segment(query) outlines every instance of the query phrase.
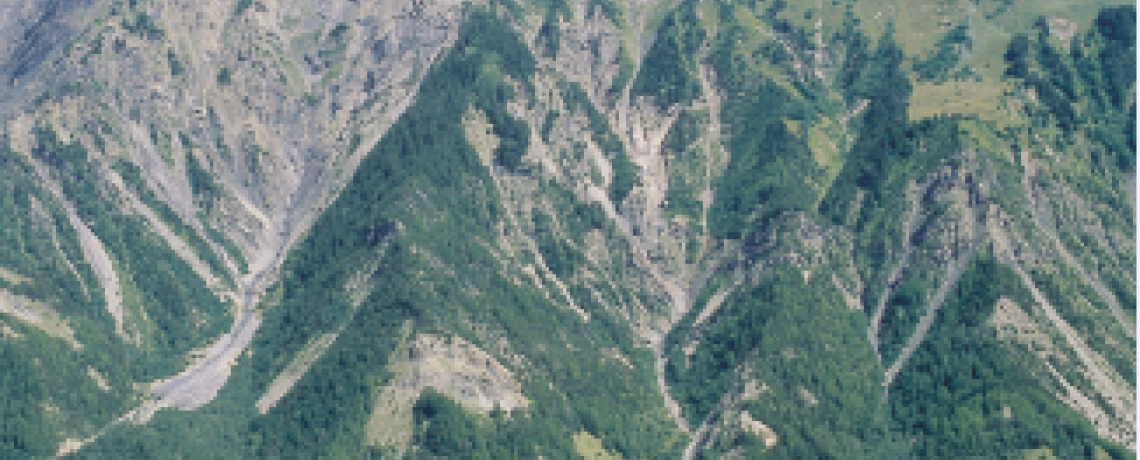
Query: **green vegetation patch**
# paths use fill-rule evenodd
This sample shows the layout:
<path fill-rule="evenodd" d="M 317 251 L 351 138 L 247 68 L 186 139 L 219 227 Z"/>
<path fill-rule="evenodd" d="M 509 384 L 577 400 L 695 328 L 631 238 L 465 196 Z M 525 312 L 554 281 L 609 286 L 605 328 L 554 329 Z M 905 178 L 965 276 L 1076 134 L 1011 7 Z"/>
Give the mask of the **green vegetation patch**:
<path fill-rule="evenodd" d="M 875 272 L 888 258 L 888 248 L 896 245 L 901 237 L 901 222 L 897 212 L 905 207 L 905 191 L 910 181 L 924 176 L 938 164 L 960 153 L 970 136 L 969 129 L 978 125 L 975 119 L 959 115 L 926 119 L 916 123 L 908 123 L 909 79 L 901 69 L 903 55 L 889 34 L 880 41 L 878 49 L 856 79 L 860 97 L 870 96 L 870 100 L 857 122 L 861 129 L 849 152 L 843 167 L 818 205 L 818 212 L 838 225 L 850 226 L 857 234 L 856 264 L 860 269 Z"/>
<path fill-rule="evenodd" d="M 487 250 L 498 215 L 491 178 L 463 134 L 462 117 L 470 106 L 489 114 L 514 96 L 500 78 L 485 73 L 491 67 L 525 82 L 533 64 L 512 31 L 483 10 L 473 8 L 456 44 L 427 75 L 418 98 L 361 163 L 352 180 L 291 253 L 282 270 L 279 303 L 268 311 L 254 345 L 252 387 L 258 395 L 313 337 L 345 327 L 333 346 L 271 411 L 252 425 L 255 457 L 271 458 L 364 457 L 383 453 L 363 444 L 361 431 L 377 391 L 391 376 L 383 370 L 405 320 L 412 320 L 417 331 L 456 334 L 492 353 L 497 348 L 477 335 L 464 333 L 473 324 L 494 324 L 530 364 L 516 369 L 510 359 L 499 360 L 517 374 L 531 408 L 513 412 L 509 419 L 493 412 L 489 418 L 465 413 L 458 404 L 427 389 L 416 406 L 412 458 L 459 456 L 466 458 L 575 458 L 573 434 L 584 430 L 595 434 L 607 449 L 629 458 L 676 458 L 680 436 L 664 410 L 657 395 L 643 390 L 653 384 L 651 354 L 629 342 L 628 330 L 578 289 L 571 290 L 574 301 L 592 314 L 591 323 L 584 323 L 571 310 L 555 306 L 533 285 L 517 285 L 499 273 L 500 262 Z M 579 203 L 568 192 L 552 193 L 560 221 L 537 222 L 552 244 L 546 246 L 561 273 L 568 273 L 584 260 L 571 243 L 593 228 L 608 225 L 599 208 Z M 391 241 L 375 273 L 364 282 L 380 287 L 354 309 L 341 287 L 362 268 L 376 258 L 383 241 Z M 636 367 L 602 359 L 600 348 L 618 348 Z"/>
<path fill-rule="evenodd" d="M 65 196 L 75 205 L 80 216 L 105 245 L 117 263 L 116 269 L 122 274 L 131 274 L 123 282 L 133 284 L 139 294 L 138 304 L 131 307 L 144 309 L 154 328 L 145 363 L 131 363 L 125 367 L 134 381 L 145 381 L 168 376 L 178 371 L 182 364 L 181 357 L 204 340 L 222 334 L 226 309 L 183 260 L 155 238 L 140 217 L 121 215 L 101 193 L 103 180 L 98 169 L 88 164 L 86 151 L 79 142 L 64 144 L 48 125 L 36 129 L 37 144 L 32 153 L 47 165 L 63 189 Z M 191 229 L 183 227 L 179 231 L 177 216 L 147 190 L 136 168 L 131 165 L 118 167 L 131 187 L 139 187 L 140 196 L 179 232 L 192 235 Z M 101 335 L 113 336 L 110 317 L 92 308 L 86 315 L 97 320 Z M 92 275 L 86 283 L 89 289 L 98 289 L 99 283 Z M 212 254 L 200 240 L 196 249 L 208 256 Z M 73 257 L 73 263 L 80 261 L 83 257 Z"/>
<path fill-rule="evenodd" d="M 1074 270 L 1066 266 L 1060 266 L 1043 269 L 1035 268 L 1030 270 L 1030 276 L 1060 316 L 1085 340 L 1087 345 L 1102 356 L 1116 371 L 1132 385 L 1136 385 L 1136 369 L 1135 360 L 1126 354 L 1127 347 L 1109 344 L 1107 338 L 1123 332 L 1103 300 Z"/>
<path fill-rule="evenodd" d="M 163 37 L 164 32 L 155 20 L 146 13 L 142 11 L 136 11 L 133 16 L 128 16 L 123 19 L 121 23 L 122 27 L 127 31 L 149 40 L 158 40 Z"/>
<path fill-rule="evenodd" d="M 579 84 L 563 81 L 558 85 L 568 111 L 586 111 L 594 141 L 611 162 L 613 176 L 607 191 L 610 199 L 616 206 L 620 205 L 634 188 L 641 185 L 640 168 L 632 162 L 620 140 L 611 128 L 606 117 L 591 104 L 588 97 Z"/>
<path fill-rule="evenodd" d="M 0 234 L 0 256 L 5 270 L 36 282 L 23 282 L 7 277 L 0 281 L 0 286 L 12 293 L 43 301 L 65 316 L 87 316 L 104 320 L 102 298 L 96 290 L 99 282 L 85 261 L 75 230 L 71 227 L 63 210 L 50 194 L 41 191 L 38 178 L 31 166 L 5 143 L 0 143 Z M 53 227 L 47 227 L 29 219 L 38 213 L 36 204 L 53 222 Z M 70 271 L 69 260 L 78 273 L 78 277 Z"/>
<path fill-rule="evenodd" d="M 1006 75 L 1033 91 L 1039 103 L 1036 108 L 1030 106 L 1030 115 L 1060 127 L 1067 142 L 1072 142 L 1075 135 L 1080 135 L 1106 147 L 1094 152 L 1092 159 L 1097 168 L 1135 171 L 1135 83 L 1136 79 L 1135 24 L 1136 11 L 1134 5 L 1103 9 L 1086 35 L 1073 37 L 1067 52 L 1051 39 L 1047 24 L 1039 25 L 1036 35 L 1021 34 L 1013 37 L 1004 56 L 1008 67 Z"/>
<path fill-rule="evenodd" d="M 16 317 L 0 313 L 0 322 L 21 337 L 0 339 L 0 367 L 5 369 L 0 378 L 0 458 L 33 459 L 51 457 L 62 440 L 61 432 L 80 430 L 93 420 L 99 422 L 119 415 L 124 401 L 121 382 L 126 382 L 120 344 L 112 337 L 111 320 L 103 305 L 99 282 L 85 260 L 75 232 L 58 202 L 44 190 L 38 176 L 22 156 L 9 148 L 6 140 L 0 140 L 0 258 L 3 262 L 0 289 L 41 303 L 63 317 L 85 350 L 100 350 L 94 354 L 72 349 L 69 344 Z M 114 381 L 112 392 L 103 392 L 87 375 L 88 364 Z"/>
<path fill-rule="evenodd" d="M 937 80 L 944 81 L 950 77 L 949 72 L 958 65 L 962 54 L 969 51 L 972 47 L 969 26 L 965 24 L 960 24 L 949 31 L 933 45 L 933 49 L 928 56 L 922 59 L 916 59 L 912 65 L 912 69 L 922 81 L 933 81 Z"/>
<path fill-rule="evenodd" d="M 492 127 L 494 135 L 499 139 L 499 143 L 494 152 L 495 160 L 501 165 L 510 170 L 519 170 L 522 166 L 522 159 L 527 152 L 530 142 L 530 129 L 527 123 L 508 114 L 504 108 L 498 106 L 497 110 L 491 110 L 485 113 Z"/>
<path fill-rule="evenodd" d="M 923 342 L 891 385 L 890 402 L 895 428 L 905 436 L 915 438 L 914 455 L 924 458 L 945 459 L 1001 455 L 1016 456 L 1026 450 L 1047 447 L 1061 458 L 1092 459 L 1097 446 L 1119 452 L 1120 448 L 1100 439 L 1089 423 L 1043 388 L 1027 366 L 1028 351 L 999 342 L 986 322 L 999 298 L 1006 297 L 1023 306 L 1033 305 L 1032 297 L 1011 269 L 1001 264 L 987 252 L 977 256 L 960 278 L 938 313 L 937 319 Z"/>
<path fill-rule="evenodd" d="M 652 96 L 656 105 L 663 111 L 674 105 L 690 102 L 700 97 L 701 89 L 695 57 L 705 37 L 705 31 L 701 28 L 697 19 L 696 1 L 688 0 L 666 15 L 658 29 L 653 43 L 642 62 L 642 66 L 630 90 L 631 96 Z"/>
<path fill-rule="evenodd" d="M 93 167 L 88 161 L 86 148 L 76 140 L 65 144 L 50 125 L 42 125 L 34 128 L 35 144 L 32 150 L 32 155 L 48 166 L 50 175 L 57 181 L 67 197 L 75 204 L 78 214 L 86 221 L 96 220 L 103 214 L 113 212 L 108 200 L 104 200 L 98 168 Z"/>
<path fill-rule="evenodd" d="M 573 438 L 575 449 L 580 456 L 584 459 L 593 460 L 625 460 L 619 455 L 615 455 L 605 449 L 602 444 L 601 440 L 588 433 L 583 431 L 575 434 Z"/>
<path fill-rule="evenodd" d="M 618 60 L 619 64 L 618 73 L 612 83 L 610 88 L 607 92 L 607 95 L 612 98 L 620 95 L 630 83 L 636 69 L 636 64 L 630 55 L 627 47 L 623 42 L 618 52 Z"/>
<path fill-rule="evenodd" d="M 542 47 L 544 57 L 555 58 L 561 43 L 561 31 L 559 24 L 564 20 L 570 20 L 573 15 L 570 4 L 564 0 L 552 0 L 547 2 L 545 14 L 536 39 Z"/>
<path fill-rule="evenodd" d="M 749 224 L 755 221 L 760 222 L 784 212 L 810 211 L 816 200 L 817 193 L 810 186 L 816 165 L 803 136 L 792 133 L 786 120 L 803 120 L 807 115 L 803 105 L 778 85 L 765 81 L 741 95 L 726 101 L 722 113 L 722 120 L 730 129 L 727 147 L 732 154 L 725 172 L 714 183 L 718 197 L 709 210 L 710 233 L 715 237 L 738 239 L 750 233 Z"/>
<path fill-rule="evenodd" d="M 666 212 L 671 216 L 681 214 L 698 221 L 703 211 L 703 205 L 699 198 L 705 177 L 707 157 L 697 141 L 703 137 L 709 122 L 709 114 L 707 110 L 690 110 L 681 111 L 666 137 L 665 146 L 670 157 L 669 170 L 669 188 L 667 194 Z"/>
<path fill-rule="evenodd" d="M 0 388 L 7 402 L 0 407 L 0 426 L 5 434 L 0 440 L 0 455 L 12 459 L 44 458 L 52 455 L 60 440 L 58 434 L 51 430 L 47 415 L 41 405 L 47 397 L 45 389 L 47 380 L 38 369 L 29 353 L 6 342 L 0 342 L 0 364 L 4 365 L 6 370 L 0 377 Z"/>
<path fill-rule="evenodd" d="M 619 206 L 632 191 L 636 187 L 640 185 L 641 168 L 632 162 L 627 155 L 619 154 L 612 159 L 611 164 L 613 173 L 613 177 L 608 190 L 608 194 L 612 202 Z"/>
<path fill-rule="evenodd" d="M 140 169 L 132 163 L 119 159 L 112 167 L 147 207 L 153 210 L 161 221 L 170 227 L 173 232 L 178 238 L 187 243 L 197 256 L 208 265 L 214 274 L 225 279 L 228 272 L 217 255 L 206 241 L 175 212 L 167 203 L 163 201 L 148 187 Z"/>
<path fill-rule="evenodd" d="M 909 337 L 915 332 L 914 328 L 926 312 L 928 291 L 927 287 L 931 285 L 931 280 L 916 276 L 909 276 L 892 295 L 888 300 L 879 331 L 879 353 L 885 363 L 893 363 Z"/>
<path fill-rule="evenodd" d="M 848 310 L 828 277 L 816 275 L 808 279 L 794 267 L 778 267 L 762 277 L 756 284 L 736 290 L 701 328 L 700 345 L 692 356 L 686 356 L 679 341 L 685 333 L 673 332 L 669 339 L 667 376 L 674 394 L 684 409 L 686 419 L 696 428 L 713 412 L 725 393 L 742 390 L 747 380 L 769 388 L 753 400 L 743 401 L 743 408 L 777 430 L 780 442 L 766 450 L 745 438 L 723 440 L 701 454 L 710 460 L 744 445 L 754 452 L 762 450 L 774 458 L 892 458 L 897 447 L 888 440 L 886 415 L 880 402 L 881 388 L 877 383 L 881 370 L 865 337 L 861 316 Z"/>

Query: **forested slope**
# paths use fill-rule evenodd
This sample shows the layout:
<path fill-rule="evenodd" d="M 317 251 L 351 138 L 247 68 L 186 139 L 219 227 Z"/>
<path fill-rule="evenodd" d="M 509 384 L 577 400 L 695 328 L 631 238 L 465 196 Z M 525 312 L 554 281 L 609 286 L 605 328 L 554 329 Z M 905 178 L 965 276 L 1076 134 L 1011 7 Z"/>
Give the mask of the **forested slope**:
<path fill-rule="evenodd" d="M 1123 459 L 1135 456 L 1135 7 L 1099 2 L 722 1 L 621 2 L 603 0 L 370 2 L 116 0 L 13 9 L 12 46 L 0 47 L 0 72 L 11 80 L 0 96 L 0 439 L 3 458 L 414 458 L 684 458 L 1052 458 Z"/>

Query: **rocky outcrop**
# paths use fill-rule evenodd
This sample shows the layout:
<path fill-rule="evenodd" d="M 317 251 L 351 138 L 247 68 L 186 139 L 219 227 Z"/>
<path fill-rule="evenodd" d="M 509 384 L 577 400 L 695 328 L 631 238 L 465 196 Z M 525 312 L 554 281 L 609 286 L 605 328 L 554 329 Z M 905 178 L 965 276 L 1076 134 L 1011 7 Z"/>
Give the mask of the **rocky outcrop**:
<path fill-rule="evenodd" d="M 379 392 L 373 413 L 366 427 L 367 436 L 366 444 L 395 447 L 402 451 L 412 436 L 412 409 L 422 390 L 430 387 L 456 401 L 466 409 L 475 413 L 488 414 L 497 407 L 507 412 L 528 406 L 530 402 L 521 392 L 521 386 L 510 371 L 486 352 L 461 338 L 421 334 L 404 343 L 394 351 L 389 369 L 395 375 Z"/>

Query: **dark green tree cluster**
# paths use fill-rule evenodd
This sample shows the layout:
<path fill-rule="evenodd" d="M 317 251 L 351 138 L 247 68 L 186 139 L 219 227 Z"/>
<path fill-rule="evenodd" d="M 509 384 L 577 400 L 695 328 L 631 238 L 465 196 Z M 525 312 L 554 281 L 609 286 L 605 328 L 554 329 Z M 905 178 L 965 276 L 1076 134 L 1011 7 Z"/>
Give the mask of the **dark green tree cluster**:
<path fill-rule="evenodd" d="M 859 187 L 872 190 L 886 181 L 891 170 L 898 160 L 907 158 L 911 153 L 912 146 L 906 133 L 908 125 L 907 111 L 911 89 L 909 80 L 901 67 L 904 52 L 893 42 L 893 36 L 888 33 L 881 40 L 873 62 L 868 67 L 862 81 L 852 91 L 866 96 L 870 99 L 861 121 L 862 130 L 858 139 L 852 149 L 851 158 L 848 163 L 853 165 L 854 182 Z M 878 196 L 871 196 L 877 202 Z"/>
<path fill-rule="evenodd" d="M 626 154 L 618 154 L 613 157 L 611 164 L 613 176 L 608 190 L 608 194 L 610 198 L 618 207 L 632 191 L 636 187 L 641 185 L 641 168 L 632 162 Z"/>
<path fill-rule="evenodd" d="M 187 176 L 194 196 L 196 205 L 208 212 L 212 208 L 214 200 L 220 197 L 224 191 L 214 180 L 212 175 L 199 161 L 190 151 L 193 145 L 189 137 L 182 133 L 178 133 L 182 139 L 183 148 L 187 150 L 186 161 Z"/>
<path fill-rule="evenodd" d="M 179 60 L 173 49 L 169 49 L 167 55 L 168 62 L 171 72 L 171 74 L 175 76 L 179 76 L 185 73 L 185 65 Z"/>
<path fill-rule="evenodd" d="M 962 52 L 971 49 L 972 41 L 969 34 L 969 25 L 961 24 L 952 29 L 935 43 L 933 52 L 925 59 L 916 59 L 912 67 L 920 80 L 944 82 L 953 77 L 948 73 L 955 68 L 961 60 Z"/>
<path fill-rule="evenodd" d="M 724 174 L 715 181 L 717 196 L 709 211 L 709 229 L 714 237 L 737 239 L 747 235 L 755 224 L 786 212 L 809 211 L 815 203 L 816 193 L 809 185 L 815 168 L 810 151 L 803 139 L 789 129 L 788 120 L 801 121 L 807 117 L 804 105 L 774 82 L 763 82 L 749 91 L 725 102 L 721 120 L 731 127 L 727 147 L 733 153 Z"/>
<path fill-rule="evenodd" d="M 498 163 L 509 170 L 516 171 L 522 167 L 522 158 L 526 153 L 529 146 L 530 136 L 529 126 L 523 121 L 510 116 L 504 109 L 487 112 L 488 120 L 492 124 L 494 133 L 499 139 L 500 143 L 494 153 Z"/>
<path fill-rule="evenodd" d="M 843 45 L 842 65 L 838 70 L 836 80 L 837 84 L 843 91 L 846 102 L 850 105 L 860 92 L 854 90 L 861 81 L 865 69 L 872 61 L 873 54 L 869 48 L 870 39 L 859 29 L 860 20 L 854 14 L 853 4 L 848 4 L 844 14 L 844 18 L 841 29 L 831 36 L 832 42 Z"/>
<path fill-rule="evenodd" d="M 117 265 L 115 271 L 131 274 L 123 280 L 134 287 L 138 296 L 128 299 L 135 307 L 144 309 L 150 322 L 156 326 L 150 333 L 153 340 L 153 348 L 144 352 L 154 360 L 146 364 L 129 362 L 126 367 L 142 374 L 131 377 L 137 380 L 150 380 L 175 373 L 182 364 L 178 358 L 207 338 L 216 337 L 224 327 L 225 307 L 209 289 L 200 283 L 190 266 L 156 237 L 141 216 L 127 215 L 109 205 L 112 201 L 104 198 L 101 172 L 89 163 L 86 149 L 77 141 L 65 145 L 49 125 L 36 128 L 36 143 L 32 155 L 44 163 L 80 216 L 107 248 Z M 220 274 L 225 273 L 209 246 L 146 186 L 137 167 L 130 163 L 120 162 L 114 167 L 145 203 L 182 237 Z M 77 311 L 63 310 L 93 320 L 108 335 L 114 330 L 111 319 L 96 301 L 89 300 L 75 303 L 86 307 Z M 85 284 L 94 290 L 100 283 L 92 276 Z M 201 324 L 194 315 L 195 310 L 207 320 Z M 85 259 L 79 254 L 71 260 L 77 262 Z"/>
<path fill-rule="evenodd" d="M 129 32 L 140 36 L 149 40 L 157 40 L 162 38 L 164 32 L 154 20 L 153 18 L 143 11 L 136 11 L 133 17 L 128 17 L 123 19 L 121 24 L 123 28 Z"/>
<path fill-rule="evenodd" d="M 862 317 L 846 308 L 828 279 L 816 275 L 808 279 L 794 267 L 780 267 L 761 277 L 755 286 L 735 292 L 700 329 L 670 334 L 667 375 L 675 396 L 683 405 L 688 422 L 695 427 L 715 413 L 724 393 L 741 390 L 740 371 L 749 369 L 748 379 L 755 379 L 769 388 L 755 400 L 741 402 L 741 406 L 776 430 L 780 443 L 767 450 L 747 436 L 716 444 L 703 455 L 711 459 L 738 447 L 750 447 L 755 458 L 857 458 L 874 459 L 895 458 L 897 448 L 889 437 L 885 407 L 880 403 L 881 387 L 877 384 L 880 368 L 864 338 Z M 682 341 L 698 338 L 700 344 L 693 356 L 685 356 Z M 804 400 L 804 389 L 816 397 L 815 405 Z"/>
<path fill-rule="evenodd" d="M 1134 5 L 1102 9 L 1089 33 L 1074 38 L 1067 52 L 1052 45 L 1047 22 L 1038 21 L 1038 32 L 1035 37 L 1023 34 L 1015 36 L 1008 46 L 1005 56 L 1008 65 L 1006 76 L 1016 79 L 1035 92 L 1042 105 L 1041 109 L 1034 113 L 1035 117 L 1056 123 L 1070 140 L 1079 135 L 1099 143 L 1102 148 L 1094 149 L 1092 161 L 1100 168 L 1130 172 L 1135 170 L 1135 104 L 1131 103 L 1134 97 L 1136 76 L 1135 27 L 1136 11 Z"/>
<path fill-rule="evenodd" d="M 42 405 L 46 396 L 44 376 L 37 369 L 29 353 L 5 341 L 0 343 L 0 364 L 5 370 L 0 376 L 0 444 L 0 456 L 15 460 L 42 458 L 52 455 L 59 440 L 46 419 Z"/>
<path fill-rule="evenodd" d="M 556 110 L 551 110 L 545 114 L 540 130 L 540 137 L 544 143 L 550 143 L 550 136 L 553 130 L 555 123 L 561 114 Z"/>
<path fill-rule="evenodd" d="M 926 295 L 930 281 L 917 276 L 910 276 L 894 291 L 888 300 L 880 326 L 879 343 L 879 351 L 883 361 L 889 363 L 894 361 L 903 347 L 926 310 Z"/>
<path fill-rule="evenodd" d="M 376 386 L 390 378 L 384 367 L 401 338 L 400 329 L 405 321 L 414 317 L 413 307 L 401 298 L 398 291 L 381 294 L 367 302 L 345 323 L 346 327 L 323 357 L 314 364 L 291 392 L 279 401 L 270 413 L 253 421 L 249 429 L 251 437 L 260 441 L 256 446 L 257 458 L 274 459 L 300 459 L 330 457 L 362 458 L 367 449 L 361 441 L 376 398 Z"/>
<path fill-rule="evenodd" d="M 691 110 L 684 110 L 678 116 L 665 139 L 665 147 L 669 156 L 670 171 L 666 210 L 671 213 L 685 215 L 698 220 L 704 206 L 698 198 L 700 185 L 692 177 L 693 171 L 703 171 L 702 163 L 706 160 L 696 144 L 708 122 L 707 114 Z"/>
<path fill-rule="evenodd" d="M 577 111 L 586 113 L 593 139 L 598 146 L 607 156 L 620 155 L 625 155 L 624 145 L 610 127 L 608 119 L 591 103 L 587 94 L 578 83 L 565 81 L 561 81 L 558 86 L 567 109 L 572 112 Z"/>
<path fill-rule="evenodd" d="M 655 104 L 662 110 L 694 100 L 700 96 L 701 89 L 695 57 L 706 35 L 700 24 L 696 12 L 696 1 L 685 1 L 667 15 L 658 28 L 655 39 L 644 60 L 641 69 L 630 90 L 630 96 L 653 96 Z"/>
<path fill-rule="evenodd" d="M 901 67 L 903 55 L 889 31 L 880 41 L 879 49 L 865 67 L 855 86 L 849 90 L 859 98 L 869 97 L 869 101 L 858 122 L 861 129 L 842 168 L 820 202 L 818 212 L 838 225 L 849 226 L 858 237 L 855 254 L 858 267 L 872 276 L 886 260 L 888 248 L 898 243 L 902 226 L 898 214 L 908 181 L 924 175 L 940 162 L 960 152 L 963 145 L 962 124 L 970 119 L 959 115 L 932 117 L 911 124 L 907 114 L 911 88 L 910 81 Z"/>
<path fill-rule="evenodd" d="M 1099 438 L 1090 424 L 1043 389 L 1026 364 L 1028 350 L 999 341 L 987 320 L 999 298 L 1006 297 L 1026 309 L 1033 304 L 1032 297 L 1011 269 L 1001 264 L 987 252 L 976 256 L 938 312 L 938 316 L 926 339 L 891 385 L 890 400 L 895 428 L 905 436 L 915 438 L 914 454 L 922 458 L 1020 458 L 1024 450 L 1048 447 L 1060 458 L 1092 458 L 1096 445 L 1104 448 L 1119 460 L 1133 457 L 1122 448 Z"/>
<path fill-rule="evenodd" d="M 234 7 L 234 16 L 239 16 L 245 11 L 249 8 L 253 6 L 253 0 L 238 0 Z"/>
<path fill-rule="evenodd" d="M 82 286 L 97 286 L 96 276 L 86 264 L 75 265 L 78 277 L 71 271 L 68 261 L 78 262 L 84 260 L 79 242 L 62 209 L 50 194 L 37 187 L 39 181 L 31 165 L 4 143 L 0 143 L 0 257 L 5 268 L 34 282 L 16 283 L 0 279 L 0 286 L 12 293 L 44 301 L 66 315 L 82 315 L 86 312 L 101 310 L 101 298 L 83 290 Z M 36 214 L 32 202 L 39 203 L 54 223 L 53 227 L 49 228 L 28 218 Z"/>
<path fill-rule="evenodd" d="M 88 162 L 87 151 L 80 142 L 63 143 L 50 125 L 40 125 L 34 131 L 36 143 L 32 150 L 32 155 L 47 166 L 51 175 L 59 184 L 67 196 L 75 202 L 78 214 L 86 221 L 91 221 L 112 210 L 105 199 L 100 186 L 102 182 L 97 169 Z"/>
<path fill-rule="evenodd" d="M 541 43 L 544 56 L 550 58 L 555 58 L 561 43 L 561 31 L 559 28 L 559 23 L 564 20 L 568 20 L 573 14 L 570 4 L 565 0 L 546 0 L 539 3 L 547 10 L 537 35 L 536 40 Z"/>
<path fill-rule="evenodd" d="M 868 99 L 872 102 L 878 101 L 887 108 L 892 108 L 909 100 L 911 89 L 910 83 L 901 67 L 905 57 L 902 50 L 895 41 L 893 24 L 889 24 L 887 30 L 879 40 L 878 46 L 873 53 L 867 48 L 867 38 L 857 28 L 858 20 L 848 16 L 846 23 L 849 46 L 844 78 L 848 84 L 842 88 L 848 97 Z"/>
<path fill-rule="evenodd" d="M 551 218 L 540 210 L 536 210 L 533 216 L 535 228 L 535 240 L 547 266 L 554 274 L 562 278 L 573 275 L 575 267 L 585 261 L 584 256 L 562 237 L 557 234 L 552 226 Z"/>
<path fill-rule="evenodd" d="M 96 339 L 84 343 L 88 346 L 108 347 L 101 357 L 93 358 L 75 350 L 58 338 L 48 336 L 34 327 L 26 327 L 14 321 L 6 323 L 23 337 L 17 341 L 0 341 L 0 365 L 6 370 L 0 378 L 0 453 L 6 459 L 34 459 L 51 457 L 66 434 L 88 432 L 94 423 L 103 423 L 121 415 L 126 407 L 129 376 L 123 370 L 122 356 L 110 341 Z M 112 383 L 113 387 L 110 391 L 101 390 L 87 374 L 88 365 L 98 369 L 106 378 L 123 379 Z"/>
<path fill-rule="evenodd" d="M 713 184 L 718 194 L 708 210 L 709 230 L 714 237 L 737 239 L 745 236 L 765 221 L 786 212 L 812 212 L 819 193 L 812 185 L 819 172 L 805 140 L 806 127 L 813 123 L 819 110 L 803 87 L 781 85 L 757 69 L 762 66 L 781 65 L 786 58 L 782 47 L 772 41 L 754 51 L 741 51 L 737 44 L 756 33 L 737 20 L 731 5 L 724 4 L 721 13 L 722 23 L 709 58 L 728 97 L 724 99 L 720 116 L 728 139 L 725 146 L 732 154 L 724 173 Z"/>
<path fill-rule="evenodd" d="M 527 420 L 509 420 L 504 412 L 497 409 L 488 416 L 470 414 L 449 398 L 429 387 L 423 391 L 413 410 L 415 432 L 413 436 L 414 448 L 404 458 L 408 460 L 422 460 L 449 458 L 456 459 L 483 459 L 490 460 L 536 458 L 533 429 L 528 429 Z"/>

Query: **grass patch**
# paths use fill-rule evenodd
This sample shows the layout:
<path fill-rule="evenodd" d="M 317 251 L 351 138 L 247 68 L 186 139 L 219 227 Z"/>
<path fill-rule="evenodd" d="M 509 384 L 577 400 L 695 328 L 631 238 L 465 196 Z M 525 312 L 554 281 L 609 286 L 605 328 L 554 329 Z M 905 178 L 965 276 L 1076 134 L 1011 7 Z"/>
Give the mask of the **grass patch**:
<path fill-rule="evenodd" d="M 807 131 L 806 136 L 807 143 L 815 162 L 822 172 L 822 185 L 826 188 L 839 173 L 843 166 L 846 141 L 843 137 L 842 127 L 835 123 L 829 118 L 821 118 L 819 122 L 810 127 Z"/>
<path fill-rule="evenodd" d="M 1058 460 L 1051 449 L 1047 447 L 1026 450 L 1020 460 Z"/>
<path fill-rule="evenodd" d="M 1002 0 L 923 2 L 909 2 L 901 0 L 888 0 L 876 2 L 855 2 L 853 7 L 855 15 L 860 21 L 860 27 L 875 43 L 890 24 L 894 29 L 895 39 L 908 57 L 925 57 L 945 35 L 959 25 L 968 25 L 973 50 L 962 56 L 960 66 L 975 69 L 985 82 L 998 85 L 1005 70 L 1004 54 L 1010 39 L 1017 33 L 1035 34 L 1034 24 L 1040 16 L 1072 21 L 1082 29 L 1092 22 L 1102 8 L 1126 3 L 1112 0 L 1097 0 L 1081 2 L 1069 0 L 1050 0 L 1034 2 L 1019 2 L 1013 10 Z M 920 90 L 916 85 L 916 97 Z M 971 88 L 977 92 L 981 88 Z"/>
<path fill-rule="evenodd" d="M 1006 91 L 1013 88 L 1008 82 L 992 82 L 952 81 L 943 84 L 929 83 L 914 83 L 912 96 L 908 111 L 908 117 L 912 122 L 941 115 L 959 114 L 964 115 L 976 115 L 981 119 L 997 123 L 999 128 L 1003 128 L 1014 123 L 1009 116 L 999 104 Z"/>
<path fill-rule="evenodd" d="M 574 434 L 573 439 L 575 450 L 584 460 L 624 460 L 622 456 L 611 453 L 604 448 L 601 440 L 585 431 Z"/>

